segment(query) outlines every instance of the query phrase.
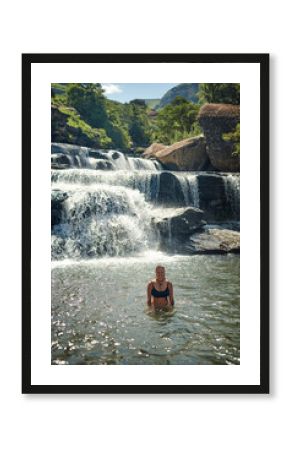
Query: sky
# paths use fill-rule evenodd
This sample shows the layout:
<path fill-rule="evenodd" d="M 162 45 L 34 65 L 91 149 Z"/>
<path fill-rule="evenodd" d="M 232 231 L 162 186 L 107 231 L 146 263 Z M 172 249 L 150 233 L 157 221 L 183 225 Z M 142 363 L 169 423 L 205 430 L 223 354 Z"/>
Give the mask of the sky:
<path fill-rule="evenodd" d="M 179 83 L 106 83 L 101 85 L 105 90 L 105 94 L 109 99 L 117 101 L 124 103 L 136 99 L 144 99 L 148 98 L 153 99 L 159 99 L 170 89 Z"/>

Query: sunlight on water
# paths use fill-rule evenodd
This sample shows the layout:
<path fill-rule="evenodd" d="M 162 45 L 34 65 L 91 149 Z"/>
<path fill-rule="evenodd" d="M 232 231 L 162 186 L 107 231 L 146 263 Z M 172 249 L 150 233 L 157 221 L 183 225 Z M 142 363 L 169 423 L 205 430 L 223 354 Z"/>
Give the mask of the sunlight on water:
<path fill-rule="evenodd" d="M 189 256 L 181 255 L 169 256 L 161 252 L 149 251 L 142 255 L 124 258 L 105 258 L 82 261 L 64 261 L 54 262 L 52 266 L 52 364 L 239 364 L 239 255 L 217 256 Z M 160 263 L 166 267 L 168 277 L 174 284 L 175 309 L 170 313 L 153 313 L 146 307 L 146 283 L 153 278 L 155 266 Z"/>

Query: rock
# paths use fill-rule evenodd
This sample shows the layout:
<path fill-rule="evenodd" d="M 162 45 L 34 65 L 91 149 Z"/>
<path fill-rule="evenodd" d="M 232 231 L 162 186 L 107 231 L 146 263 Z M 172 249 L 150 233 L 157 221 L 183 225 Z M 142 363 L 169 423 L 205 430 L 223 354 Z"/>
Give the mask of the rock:
<path fill-rule="evenodd" d="M 153 143 L 143 152 L 142 156 L 146 158 L 150 158 L 151 157 L 155 158 L 155 153 L 156 153 L 161 150 L 166 148 L 168 147 L 160 143 Z"/>
<path fill-rule="evenodd" d="M 154 158 L 161 163 L 164 168 L 170 170 L 184 171 L 189 170 L 202 170 L 208 167 L 209 163 L 209 159 L 206 150 L 206 144 L 204 136 L 197 136 L 195 137 L 189 138 L 175 143 L 169 146 L 165 146 L 162 144 L 154 143 L 149 147 L 146 150 L 142 155 L 146 158 Z"/>
<path fill-rule="evenodd" d="M 96 163 L 95 169 L 98 170 L 113 170 L 114 168 L 113 163 L 109 161 L 105 161 L 101 160 Z"/>
<path fill-rule="evenodd" d="M 205 219 L 208 221 L 222 221 L 231 219 L 234 220 L 239 220 L 239 190 L 235 189 L 235 185 L 231 185 L 228 180 L 230 177 L 232 180 L 239 179 L 239 175 L 230 176 L 226 174 L 206 173 L 202 173 L 198 175 L 199 197 L 199 207 L 205 211 Z"/>
<path fill-rule="evenodd" d="M 161 172 L 159 176 L 159 188 L 156 199 L 158 203 L 161 203 L 167 205 L 185 205 L 184 196 L 180 183 L 178 179 L 175 175 L 170 172 Z"/>
<path fill-rule="evenodd" d="M 51 191 L 51 227 L 58 224 L 62 223 L 64 218 L 65 212 L 64 202 L 68 199 L 68 195 L 67 193 L 60 190 L 55 189 Z"/>
<path fill-rule="evenodd" d="M 170 170 L 190 171 L 193 170 L 201 170 L 210 162 L 206 150 L 206 144 L 204 136 L 197 136 L 186 139 L 159 150 L 155 152 L 155 158 L 166 168 Z"/>
<path fill-rule="evenodd" d="M 225 187 L 223 177 L 217 174 L 201 174 L 198 176 L 199 194 L 199 204 L 200 208 L 206 211 L 206 216 L 207 220 L 221 220 L 226 219 L 229 215 Z"/>
<path fill-rule="evenodd" d="M 112 159 L 114 159 L 115 160 L 120 158 L 120 153 L 116 152 L 113 152 L 112 155 Z"/>
<path fill-rule="evenodd" d="M 99 150 L 89 149 L 88 153 L 89 157 L 96 158 L 96 159 L 100 159 L 109 160 L 109 156 L 105 153 Z"/>
<path fill-rule="evenodd" d="M 153 219 L 153 223 L 159 231 L 162 237 L 168 238 L 169 237 L 177 237 L 181 239 L 185 236 L 189 236 L 191 234 L 195 231 L 201 229 L 206 223 L 203 219 L 204 215 L 203 211 L 197 208 L 191 207 L 185 208 L 168 208 L 160 211 L 160 216 Z"/>
<path fill-rule="evenodd" d="M 201 232 L 193 234 L 189 239 L 187 243 L 183 248 L 189 253 L 240 253 L 240 234 L 239 232 L 227 229 L 218 229 L 212 228 Z"/>
<path fill-rule="evenodd" d="M 72 167 L 71 160 L 67 155 L 63 154 L 59 153 L 61 154 L 52 154 L 51 157 L 51 168 L 54 169 L 66 169 Z"/>
<path fill-rule="evenodd" d="M 216 170 L 227 171 L 239 171 L 240 160 L 238 156 L 233 155 L 234 147 L 233 142 L 223 140 L 223 134 L 233 131 L 238 123 L 240 122 L 240 109 L 239 105 L 223 104 L 205 104 L 200 110 L 198 118 L 200 124 L 203 130 L 207 145 L 206 150 L 212 165 Z"/>
<path fill-rule="evenodd" d="M 71 167 L 70 165 L 66 164 L 51 163 L 51 169 L 56 170 L 63 170 L 67 169 Z"/>

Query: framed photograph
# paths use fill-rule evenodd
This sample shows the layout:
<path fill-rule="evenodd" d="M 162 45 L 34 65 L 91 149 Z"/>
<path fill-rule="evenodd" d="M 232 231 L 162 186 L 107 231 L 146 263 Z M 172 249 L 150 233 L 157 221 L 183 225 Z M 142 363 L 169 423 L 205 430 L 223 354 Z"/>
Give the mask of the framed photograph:
<path fill-rule="evenodd" d="M 185 393 L 269 393 L 269 54 L 22 54 L 22 293 L 22 393 Z"/>

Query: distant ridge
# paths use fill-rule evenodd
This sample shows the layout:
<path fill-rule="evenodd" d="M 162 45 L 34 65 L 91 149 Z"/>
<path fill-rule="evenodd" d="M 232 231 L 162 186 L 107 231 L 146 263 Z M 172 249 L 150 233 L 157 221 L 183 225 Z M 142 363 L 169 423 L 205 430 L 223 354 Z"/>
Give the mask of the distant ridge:
<path fill-rule="evenodd" d="M 157 107 L 158 109 L 162 108 L 173 101 L 177 96 L 180 96 L 194 103 L 198 103 L 198 96 L 199 84 L 197 83 L 184 83 L 176 86 L 167 91 L 161 99 L 160 102 Z"/>

